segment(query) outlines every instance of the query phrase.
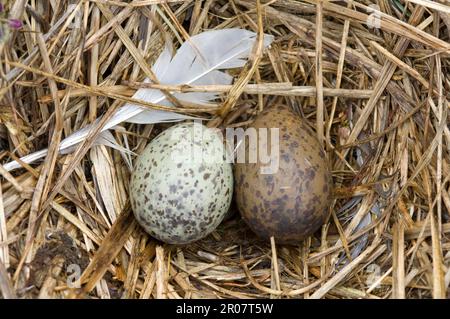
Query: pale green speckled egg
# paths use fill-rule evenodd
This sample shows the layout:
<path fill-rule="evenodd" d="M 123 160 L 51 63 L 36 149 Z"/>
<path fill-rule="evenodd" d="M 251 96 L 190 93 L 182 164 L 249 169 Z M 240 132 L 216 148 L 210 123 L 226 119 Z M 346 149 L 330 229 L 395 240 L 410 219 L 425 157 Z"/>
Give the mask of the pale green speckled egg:
<path fill-rule="evenodd" d="M 141 155 L 137 158 L 131 178 L 130 189 L 130 196 L 135 217 L 141 226 L 153 237 L 170 244 L 185 244 L 201 239 L 215 230 L 229 210 L 233 192 L 233 176 L 231 164 L 226 161 L 226 152 L 222 140 L 217 132 L 198 123 L 189 122 L 176 125 L 164 131 L 149 143 Z"/>

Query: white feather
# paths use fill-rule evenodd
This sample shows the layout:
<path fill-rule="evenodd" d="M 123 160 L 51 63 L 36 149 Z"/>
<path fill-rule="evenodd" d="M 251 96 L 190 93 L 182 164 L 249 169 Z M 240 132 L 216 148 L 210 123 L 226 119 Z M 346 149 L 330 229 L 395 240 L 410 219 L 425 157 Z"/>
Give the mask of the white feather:
<path fill-rule="evenodd" d="M 250 31 L 236 28 L 207 31 L 194 36 L 180 46 L 173 59 L 171 56 L 170 47 L 166 47 L 155 62 L 152 69 L 161 84 L 172 85 L 192 84 L 205 85 L 231 84 L 233 77 L 219 70 L 242 67 L 246 62 L 256 39 L 256 34 Z M 104 132 L 121 123 L 128 122 L 143 124 L 152 124 L 164 122 L 175 122 L 193 118 L 188 116 L 172 112 L 157 110 L 149 110 L 133 104 L 124 104 L 112 117 L 101 130 Z M 92 127 L 91 124 L 67 137 L 60 143 L 60 153 L 66 153 L 72 150 L 87 137 Z M 147 102 L 171 106 L 161 91 L 153 89 L 140 89 L 133 95 L 134 99 L 142 100 Z M 219 94 L 208 92 L 195 92 L 193 93 L 177 93 L 173 94 L 177 99 L 202 104 L 209 102 L 217 98 Z M 46 156 L 48 150 L 45 149 L 20 158 L 24 163 L 31 163 Z M 5 169 L 9 171 L 21 167 L 15 160 L 4 165 Z M 110 136 L 103 135 L 96 143 L 102 143 L 112 146 Z M 274 38 L 269 35 L 264 35 L 264 46 L 268 47 Z M 145 82 L 151 82 L 147 78 Z"/>
<path fill-rule="evenodd" d="M 125 147 L 122 146 L 118 144 L 116 140 L 110 131 L 105 131 L 101 133 L 100 133 L 98 138 L 97 139 L 94 143 L 94 145 L 105 145 L 115 149 L 121 152 L 122 153 L 135 155 L 135 153 Z"/>
<path fill-rule="evenodd" d="M 110 130 L 106 130 L 108 131 L 101 132 L 93 145 L 103 145 L 108 146 L 115 149 L 119 151 L 125 162 L 128 166 L 131 171 L 132 168 L 132 163 L 131 156 L 136 154 L 130 150 L 128 144 L 127 135 L 123 135 L 125 147 L 121 146 L 116 140 Z M 113 129 L 120 131 L 124 131 L 124 127 L 117 126 Z"/>

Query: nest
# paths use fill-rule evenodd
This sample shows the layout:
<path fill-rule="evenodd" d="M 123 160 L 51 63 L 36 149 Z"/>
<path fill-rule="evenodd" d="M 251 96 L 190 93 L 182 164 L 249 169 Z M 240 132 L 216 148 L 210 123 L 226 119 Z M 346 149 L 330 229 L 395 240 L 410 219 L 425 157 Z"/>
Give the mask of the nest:
<path fill-rule="evenodd" d="M 136 1 L 20 1 L 8 2 L 2 9 L 2 38 L 0 42 L 0 139 L 2 164 L 47 147 L 49 152 L 45 160 L 9 172 L 0 165 L 0 290 L 4 298 L 380 298 L 448 298 L 450 275 L 450 222 L 449 169 L 450 133 L 447 123 L 448 115 L 450 6 L 426 0 L 402 1 L 395 0 L 334 2 L 281 0 L 256 2 L 248 0 Z M 223 97 L 208 108 L 178 111 L 208 118 L 212 126 L 245 126 L 269 103 L 282 102 L 300 114 L 320 135 L 332 166 L 335 189 L 329 220 L 317 233 L 296 246 L 285 246 L 257 239 L 237 214 L 224 221 L 215 232 L 202 240 L 186 246 L 168 246 L 149 237 L 135 222 L 128 201 L 129 168 L 121 152 L 102 145 L 91 146 L 94 135 L 74 153 L 58 154 L 58 141 L 102 116 L 108 116 L 141 86 L 146 73 L 168 40 L 176 46 L 203 30 L 236 27 L 272 34 L 275 38 L 269 50 L 255 53 L 246 67 L 232 71 L 237 80 L 233 86 L 216 88 Z M 167 126 L 126 124 L 112 132 L 119 144 L 139 154 L 157 132 Z"/>

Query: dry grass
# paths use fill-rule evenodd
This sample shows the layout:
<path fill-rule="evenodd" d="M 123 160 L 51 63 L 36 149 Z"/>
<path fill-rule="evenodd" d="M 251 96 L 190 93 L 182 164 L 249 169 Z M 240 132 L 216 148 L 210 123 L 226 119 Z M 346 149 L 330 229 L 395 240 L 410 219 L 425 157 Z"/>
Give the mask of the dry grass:
<path fill-rule="evenodd" d="M 45 161 L 8 173 L 0 164 L 0 292 L 3 297 L 100 298 L 392 298 L 448 298 L 450 278 L 450 162 L 450 134 L 447 115 L 450 84 L 450 4 L 446 1 L 421 1 L 377 0 L 381 12 L 372 13 L 369 1 L 263 0 L 260 7 L 250 0 L 191 0 L 79 1 L 36 1 L 19 0 L 5 4 L 10 17 L 22 19 L 24 27 L 0 44 L 0 159 L 4 163 L 48 146 L 49 152 Z M 315 235 L 296 246 L 283 246 L 257 239 L 236 214 L 205 239 L 183 247 L 164 245 L 152 239 L 136 225 L 128 204 L 129 169 L 120 153 L 104 146 L 91 147 L 101 126 L 123 102 L 129 102 L 134 91 L 143 85 L 163 89 L 170 99 L 169 91 L 223 91 L 223 100 L 209 107 L 178 105 L 177 112 L 198 114 L 211 119 L 210 126 L 242 126 L 250 123 L 255 114 L 269 103 L 283 102 L 299 112 L 315 129 L 329 153 L 336 188 L 330 219 Z M 236 80 L 233 86 L 201 87 L 177 87 L 142 83 L 144 76 L 154 78 L 150 67 L 168 38 L 176 45 L 205 29 L 239 27 L 275 35 L 273 46 L 264 53 L 259 45 L 244 70 L 235 70 Z M 138 154 L 164 125 L 142 126 L 130 124 L 114 131 L 116 139 Z M 104 118 L 74 154 L 62 155 L 57 152 L 60 140 L 100 116 Z M 72 288 L 77 268 L 81 270 L 81 288 Z M 149 103 L 145 107 L 167 109 L 163 106 Z M 371 28 L 366 21 L 379 22 L 378 27 Z"/>

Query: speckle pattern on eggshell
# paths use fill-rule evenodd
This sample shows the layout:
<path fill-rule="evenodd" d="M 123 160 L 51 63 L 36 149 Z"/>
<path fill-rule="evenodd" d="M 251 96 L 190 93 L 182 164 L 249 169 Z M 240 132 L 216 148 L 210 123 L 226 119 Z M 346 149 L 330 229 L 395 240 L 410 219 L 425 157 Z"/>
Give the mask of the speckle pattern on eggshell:
<path fill-rule="evenodd" d="M 251 127 L 257 128 L 279 128 L 279 170 L 273 174 L 260 174 L 261 163 L 239 163 L 235 165 L 235 185 L 236 201 L 240 212 L 243 218 L 252 230 L 261 237 L 267 239 L 274 235 L 277 242 L 295 244 L 306 237 L 312 235 L 328 218 L 332 187 L 332 180 L 325 154 L 314 133 L 299 117 L 285 106 L 280 105 L 268 108 L 262 112 L 252 124 Z M 248 143 L 246 143 L 246 153 L 248 153 Z M 269 130 L 269 140 L 271 135 Z"/>
<path fill-rule="evenodd" d="M 225 161 L 225 149 L 221 139 L 216 132 L 200 124 L 191 122 L 176 125 L 166 130 L 151 141 L 136 161 L 130 184 L 130 196 L 134 213 L 140 225 L 153 237 L 170 244 L 184 244 L 192 242 L 207 236 L 219 225 L 229 209 L 233 191 L 233 177 L 231 164 Z M 201 126 L 203 135 L 199 135 L 198 130 Z"/>

